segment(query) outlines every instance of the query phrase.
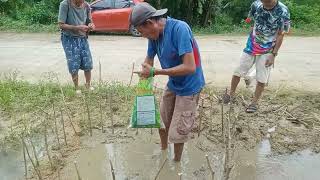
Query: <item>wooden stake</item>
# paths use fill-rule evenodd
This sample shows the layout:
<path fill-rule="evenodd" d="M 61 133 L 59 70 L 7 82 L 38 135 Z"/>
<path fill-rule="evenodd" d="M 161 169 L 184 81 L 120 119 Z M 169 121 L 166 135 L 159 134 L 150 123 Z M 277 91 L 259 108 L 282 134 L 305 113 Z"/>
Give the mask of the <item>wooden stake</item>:
<path fill-rule="evenodd" d="M 135 64 L 133 61 L 132 68 L 131 75 L 129 83 L 128 87 L 129 86 L 130 88 L 132 81 L 134 72 L 134 68 Z"/>
<path fill-rule="evenodd" d="M 100 118 L 101 130 L 103 134 L 104 132 L 104 124 L 103 117 L 102 104 L 102 100 L 101 102 L 102 98 L 103 97 L 99 96 L 100 100 L 99 98 L 99 104 Z"/>
<path fill-rule="evenodd" d="M 67 107 L 65 99 L 65 96 L 61 85 L 58 77 L 56 76 L 59 86 L 61 94 L 62 101 L 65 108 L 65 109 L 70 111 Z M 73 129 L 75 135 L 79 135 L 78 134 L 76 130 L 72 121 L 72 117 L 71 116 L 68 112 L 67 110 L 66 113 L 69 119 L 71 125 Z"/>
<path fill-rule="evenodd" d="M 115 174 L 112 162 L 113 161 L 109 160 L 111 171 L 112 175 L 112 179 L 115 180 Z"/>
<path fill-rule="evenodd" d="M 228 138 L 227 136 L 226 148 L 225 161 L 224 167 L 225 179 L 227 180 L 229 179 L 229 175 L 231 170 L 229 170 L 230 168 L 230 156 L 231 140 L 230 123 L 231 114 L 231 110 L 232 108 L 230 104 L 230 108 L 228 114 L 229 118 L 227 118 L 227 130 L 228 130 L 227 134 Z"/>
<path fill-rule="evenodd" d="M 39 166 L 39 162 L 37 153 L 33 142 L 31 139 L 31 137 L 29 140 L 32 147 L 33 152 L 36 162 L 36 166 L 40 167 Z"/>
<path fill-rule="evenodd" d="M 89 133 L 91 137 L 92 135 L 92 123 L 90 113 L 89 105 L 87 99 L 87 94 L 84 98 L 84 101 L 86 108 L 88 118 L 89 128 Z"/>
<path fill-rule="evenodd" d="M 23 138 L 24 137 L 21 137 L 22 141 L 28 156 L 30 161 L 31 161 L 31 163 L 33 167 L 36 172 L 39 179 L 42 180 L 42 177 L 39 170 L 31 157 L 29 151 L 25 142 Z"/>
<path fill-rule="evenodd" d="M 198 133 L 198 137 L 200 137 L 201 129 L 202 122 L 203 116 L 204 110 L 203 112 L 204 106 L 204 99 L 201 99 L 201 103 L 200 114 L 200 119 Z"/>
<path fill-rule="evenodd" d="M 55 133 L 58 144 L 58 149 L 62 148 L 61 147 L 59 136 L 58 125 L 57 127 L 56 113 L 54 101 L 52 101 L 53 115 L 55 129 Z"/>
<path fill-rule="evenodd" d="M 214 115 L 213 106 L 213 98 L 214 97 L 210 96 L 210 107 L 211 105 L 210 111 L 210 115 L 212 119 L 212 125 L 214 122 L 213 123 L 214 118 L 213 120 Z"/>
<path fill-rule="evenodd" d="M 24 160 L 25 174 L 25 179 L 27 180 L 28 176 L 28 170 L 26 157 L 26 153 L 25 148 L 26 148 L 24 143 L 22 139 L 23 156 Z"/>
<path fill-rule="evenodd" d="M 211 172 L 211 174 L 212 180 L 214 180 L 215 173 L 210 163 L 210 161 L 208 155 L 206 155 L 206 158 L 209 169 Z"/>
<path fill-rule="evenodd" d="M 224 105 L 225 104 L 221 103 L 221 118 L 222 132 L 223 143 L 225 143 L 225 135 L 224 128 L 225 130 L 224 125 Z"/>
<path fill-rule="evenodd" d="M 114 124 L 113 113 L 112 109 L 113 103 L 113 92 L 109 93 L 109 102 L 110 114 L 112 129 L 112 134 L 114 134 Z"/>
<path fill-rule="evenodd" d="M 99 87 L 101 87 L 102 81 L 102 73 L 101 62 L 99 59 Z"/>
<path fill-rule="evenodd" d="M 162 164 L 155 177 L 154 180 L 158 180 L 157 179 L 160 173 L 168 159 L 167 157 L 164 162 Z"/>
<path fill-rule="evenodd" d="M 78 180 L 81 180 L 81 177 L 77 166 L 77 162 L 75 160 L 74 163 L 77 175 Z"/>
<path fill-rule="evenodd" d="M 48 159 L 52 170 L 54 169 L 52 161 L 49 150 L 48 140 L 47 129 L 47 123 L 46 121 L 42 122 L 44 123 L 44 129 L 45 127 L 44 132 L 45 146 L 47 153 Z M 47 120 L 49 120 L 49 115 L 47 115 Z"/>
<path fill-rule="evenodd" d="M 182 180 L 182 177 L 183 173 L 178 173 L 179 179 L 180 180 Z"/>
<path fill-rule="evenodd" d="M 65 124 L 63 116 L 63 112 L 61 108 L 60 107 L 61 121 L 61 122 L 63 130 L 65 144 L 67 147 L 67 140 L 65 128 Z"/>

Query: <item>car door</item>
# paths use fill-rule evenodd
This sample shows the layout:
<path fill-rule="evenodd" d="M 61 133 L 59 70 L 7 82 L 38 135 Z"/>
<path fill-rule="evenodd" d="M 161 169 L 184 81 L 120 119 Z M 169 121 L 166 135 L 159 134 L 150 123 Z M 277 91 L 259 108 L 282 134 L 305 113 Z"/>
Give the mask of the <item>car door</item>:
<path fill-rule="evenodd" d="M 132 9 L 130 6 L 131 6 L 130 0 L 114 0 L 114 8 L 110 17 L 110 26 L 112 26 L 112 30 L 123 31 L 128 31 L 129 29 L 129 20 Z"/>
<path fill-rule="evenodd" d="M 112 30 L 111 18 L 113 9 L 114 9 L 114 0 L 100 0 L 102 1 L 98 1 L 95 3 L 91 4 L 92 16 L 93 23 L 95 24 L 95 31 L 108 31 Z"/>

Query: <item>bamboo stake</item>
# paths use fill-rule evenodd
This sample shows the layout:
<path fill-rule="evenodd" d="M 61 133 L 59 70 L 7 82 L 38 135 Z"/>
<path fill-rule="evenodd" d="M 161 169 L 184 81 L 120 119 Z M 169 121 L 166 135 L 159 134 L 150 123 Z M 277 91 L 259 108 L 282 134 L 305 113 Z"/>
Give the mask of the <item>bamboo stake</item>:
<path fill-rule="evenodd" d="M 154 180 L 158 180 L 157 179 L 160 173 L 168 159 L 167 157 L 164 162 L 162 164 L 155 177 Z"/>
<path fill-rule="evenodd" d="M 104 129 L 103 115 L 102 106 L 102 100 L 101 102 L 102 97 L 100 96 L 98 97 L 100 97 L 99 101 L 99 105 L 100 117 L 101 130 L 103 134 L 105 132 Z"/>
<path fill-rule="evenodd" d="M 59 136 L 58 128 L 57 123 L 56 117 L 56 113 L 54 101 L 52 101 L 53 115 L 54 120 L 55 132 L 56 137 L 58 144 L 58 149 L 62 148 L 61 147 Z"/>
<path fill-rule="evenodd" d="M 112 175 L 112 179 L 115 180 L 115 174 L 112 162 L 113 161 L 109 160 L 111 171 Z"/>
<path fill-rule="evenodd" d="M 229 175 L 231 170 L 230 169 L 230 156 L 231 140 L 230 124 L 231 116 L 231 110 L 232 108 L 230 104 L 230 108 L 228 114 L 229 118 L 227 118 L 227 126 L 228 130 L 227 135 L 228 136 L 227 140 L 225 160 L 224 169 L 225 175 L 225 179 L 227 180 L 229 179 Z"/>
<path fill-rule="evenodd" d="M 44 121 L 44 129 L 45 127 L 44 132 L 45 146 L 47 153 L 47 154 L 52 171 L 54 169 L 52 161 L 49 150 L 48 140 L 47 127 L 47 123 L 48 122 Z M 47 114 L 47 120 L 49 120 L 49 116 Z"/>
<path fill-rule="evenodd" d="M 80 180 L 81 180 L 81 177 L 77 166 L 77 162 L 75 160 L 74 163 L 77 175 L 77 179 Z"/>
<path fill-rule="evenodd" d="M 214 115 L 213 106 L 213 98 L 211 95 L 210 100 L 211 101 L 210 104 L 211 108 L 210 109 L 210 115 L 212 118 L 212 125 L 214 122 L 213 123 L 214 118 L 213 120 Z"/>
<path fill-rule="evenodd" d="M 91 137 L 92 135 L 92 125 L 90 113 L 89 105 L 87 99 L 87 95 L 86 94 L 84 98 L 83 99 L 83 100 L 85 104 L 88 118 L 89 126 L 89 133 Z"/>
<path fill-rule="evenodd" d="M 129 83 L 128 87 L 129 86 L 130 88 L 132 81 L 134 72 L 134 68 L 135 64 L 133 61 L 132 68 L 131 75 Z"/>
<path fill-rule="evenodd" d="M 215 173 L 210 163 L 210 161 L 208 155 L 206 155 L 206 158 L 209 169 L 211 173 L 212 179 L 213 180 L 214 180 Z"/>
<path fill-rule="evenodd" d="M 109 102 L 110 114 L 112 129 L 112 134 L 114 134 L 114 122 L 112 108 L 113 104 L 113 100 L 112 95 L 113 97 L 113 92 L 109 93 Z"/>
<path fill-rule="evenodd" d="M 32 147 L 33 152 L 36 162 L 36 166 L 39 166 L 39 162 L 37 153 L 33 142 L 31 139 L 31 137 L 29 140 Z"/>
<path fill-rule="evenodd" d="M 204 101 L 205 100 L 201 99 L 201 103 L 200 114 L 200 119 L 198 133 L 198 137 L 200 137 L 201 129 L 202 122 L 203 116 L 203 114 L 204 110 L 203 112 L 204 106 Z"/>
<path fill-rule="evenodd" d="M 78 135 L 78 133 L 75 128 L 74 124 L 73 124 L 71 115 L 70 114 L 70 110 L 65 104 L 65 106 L 68 111 L 66 111 L 66 113 L 72 128 L 75 135 Z"/>
<path fill-rule="evenodd" d="M 99 87 L 101 87 L 102 81 L 102 73 L 101 62 L 99 59 Z"/>
<path fill-rule="evenodd" d="M 224 125 L 224 105 L 225 104 L 221 103 L 221 119 L 222 129 L 222 133 L 223 143 L 225 143 L 225 135 L 224 128 L 225 130 Z"/>
<path fill-rule="evenodd" d="M 228 180 L 230 179 L 230 174 L 233 167 L 233 164 L 230 168 L 229 166 L 226 173 L 226 175 L 225 179 Z"/>
<path fill-rule="evenodd" d="M 67 144 L 67 140 L 65 128 L 65 124 L 63 116 L 63 112 L 61 108 L 60 107 L 61 120 L 63 131 L 64 138 L 65 144 L 66 146 Z"/>
<path fill-rule="evenodd" d="M 28 174 L 27 162 L 26 157 L 26 153 L 25 148 L 26 148 L 24 143 L 22 139 L 23 156 L 24 160 L 25 174 L 25 179 L 27 180 Z"/>
<path fill-rule="evenodd" d="M 57 170 L 58 176 L 58 180 L 61 180 L 60 168 L 59 166 Z"/>
<path fill-rule="evenodd" d="M 70 110 L 67 108 L 67 107 L 65 99 L 65 96 L 61 85 L 58 77 L 56 77 L 58 82 L 61 94 L 62 101 L 65 108 L 66 109 Z M 79 135 L 78 134 L 76 130 L 72 121 L 71 115 L 67 112 L 69 111 L 66 111 L 66 113 L 67 115 L 71 125 L 73 129 L 75 135 Z"/>
<path fill-rule="evenodd" d="M 29 151 L 25 142 L 23 138 L 24 137 L 21 137 L 22 141 L 28 156 L 30 161 L 31 161 L 31 163 L 33 167 L 36 172 L 39 179 L 42 180 L 42 177 L 39 170 L 31 157 Z"/>

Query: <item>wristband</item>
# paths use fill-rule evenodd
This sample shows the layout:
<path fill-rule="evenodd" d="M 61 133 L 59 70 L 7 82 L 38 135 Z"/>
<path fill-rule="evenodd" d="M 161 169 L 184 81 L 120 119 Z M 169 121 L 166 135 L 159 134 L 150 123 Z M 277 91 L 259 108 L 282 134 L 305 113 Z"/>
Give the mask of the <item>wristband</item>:
<path fill-rule="evenodd" d="M 150 70 L 149 74 L 151 75 L 148 77 L 154 77 L 155 76 L 154 72 L 155 74 L 155 68 L 153 66 Z"/>

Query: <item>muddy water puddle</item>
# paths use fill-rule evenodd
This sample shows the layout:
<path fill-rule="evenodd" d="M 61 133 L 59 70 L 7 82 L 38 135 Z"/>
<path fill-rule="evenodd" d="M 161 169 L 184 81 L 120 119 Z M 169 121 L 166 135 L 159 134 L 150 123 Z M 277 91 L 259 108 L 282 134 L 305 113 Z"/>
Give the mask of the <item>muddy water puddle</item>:
<path fill-rule="evenodd" d="M 22 179 L 24 174 L 24 168 L 22 156 L 22 151 L 21 153 L 16 151 L 10 150 L 5 150 L 7 151 L 1 150 L 0 151 L 0 179 L 5 180 L 15 180 Z"/>
<path fill-rule="evenodd" d="M 82 180 L 112 180 L 111 167 L 111 163 L 114 169 L 115 179 L 120 180 L 149 180 L 154 179 L 159 171 L 158 180 L 208 180 L 212 178 L 204 155 L 208 154 L 211 162 L 216 173 L 214 179 L 221 179 L 222 172 L 223 150 L 218 148 L 204 137 L 196 137 L 186 144 L 181 163 L 176 163 L 172 161 L 173 157 L 173 147 L 171 144 L 167 151 L 161 151 L 159 147 L 159 138 L 155 131 L 152 136 L 149 130 L 140 130 L 138 135 L 132 138 L 129 135 L 126 141 L 118 141 L 115 135 L 114 140 L 111 144 L 105 139 L 110 139 L 108 135 L 96 132 L 94 137 L 85 137 L 82 139 L 84 147 L 72 155 L 68 160 L 67 164 L 60 172 L 62 180 L 70 180 L 77 179 L 75 162 Z M 254 151 L 246 151 L 236 153 L 235 160 L 235 165 L 231 174 L 231 179 L 238 180 L 314 180 L 319 179 L 320 173 L 320 155 L 307 150 L 289 155 L 272 155 L 271 146 L 269 140 L 265 138 L 257 147 Z M 22 152 L 18 151 L 0 151 L 0 179 L 7 180 L 23 179 L 24 168 L 23 165 Z M 183 173 L 181 179 L 179 173 Z M 57 177 L 51 179 L 58 179 Z"/>
<path fill-rule="evenodd" d="M 320 175 L 320 154 L 315 154 L 309 150 L 305 150 L 298 153 L 294 153 L 289 155 L 272 155 L 271 147 L 269 139 L 264 139 L 254 151 L 250 152 L 240 152 L 236 160 L 236 165 L 234 171 L 234 179 L 239 180 L 314 180 L 319 179 Z"/>
<path fill-rule="evenodd" d="M 181 179 L 190 180 L 208 180 L 212 178 L 205 157 L 207 153 L 216 173 L 214 179 L 221 179 L 222 171 L 223 154 L 221 149 L 217 151 L 215 147 L 205 137 L 195 138 L 185 145 L 183 156 L 181 163 L 173 162 L 173 147 L 171 144 L 167 151 L 160 151 L 156 132 L 152 136 L 146 132 L 141 132 L 135 139 L 128 143 L 118 143 L 106 144 L 102 143 L 96 144 L 93 143 L 94 139 L 86 139 L 88 148 L 81 150 L 74 159 L 76 161 L 79 168 L 81 178 L 90 180 L 92 179 L 99 180 L 112 179 L 111 168 L 111 162 L 114 169 L 115 179 L 126 180 L 147 180 L 154 179 L 160 168 L 161 170 L 157 179 L 162 180 L 180 180 L 179 174 L 182 173 Z M 238 180 L 316 180 L 320 175 L 320 155 L 311 153 L 313 152 L 307 150 L 289 155 L 283 155 L 273 156 L 269 140 L 265 138 L 257 147 L 254 151 L 238 152 L 235 158 L 235 165 L 231 175 L 231 179 Z M 70 163 L 66 169 L 62 179 L 76 179 L 77 175 L 73 163 Z"/>

